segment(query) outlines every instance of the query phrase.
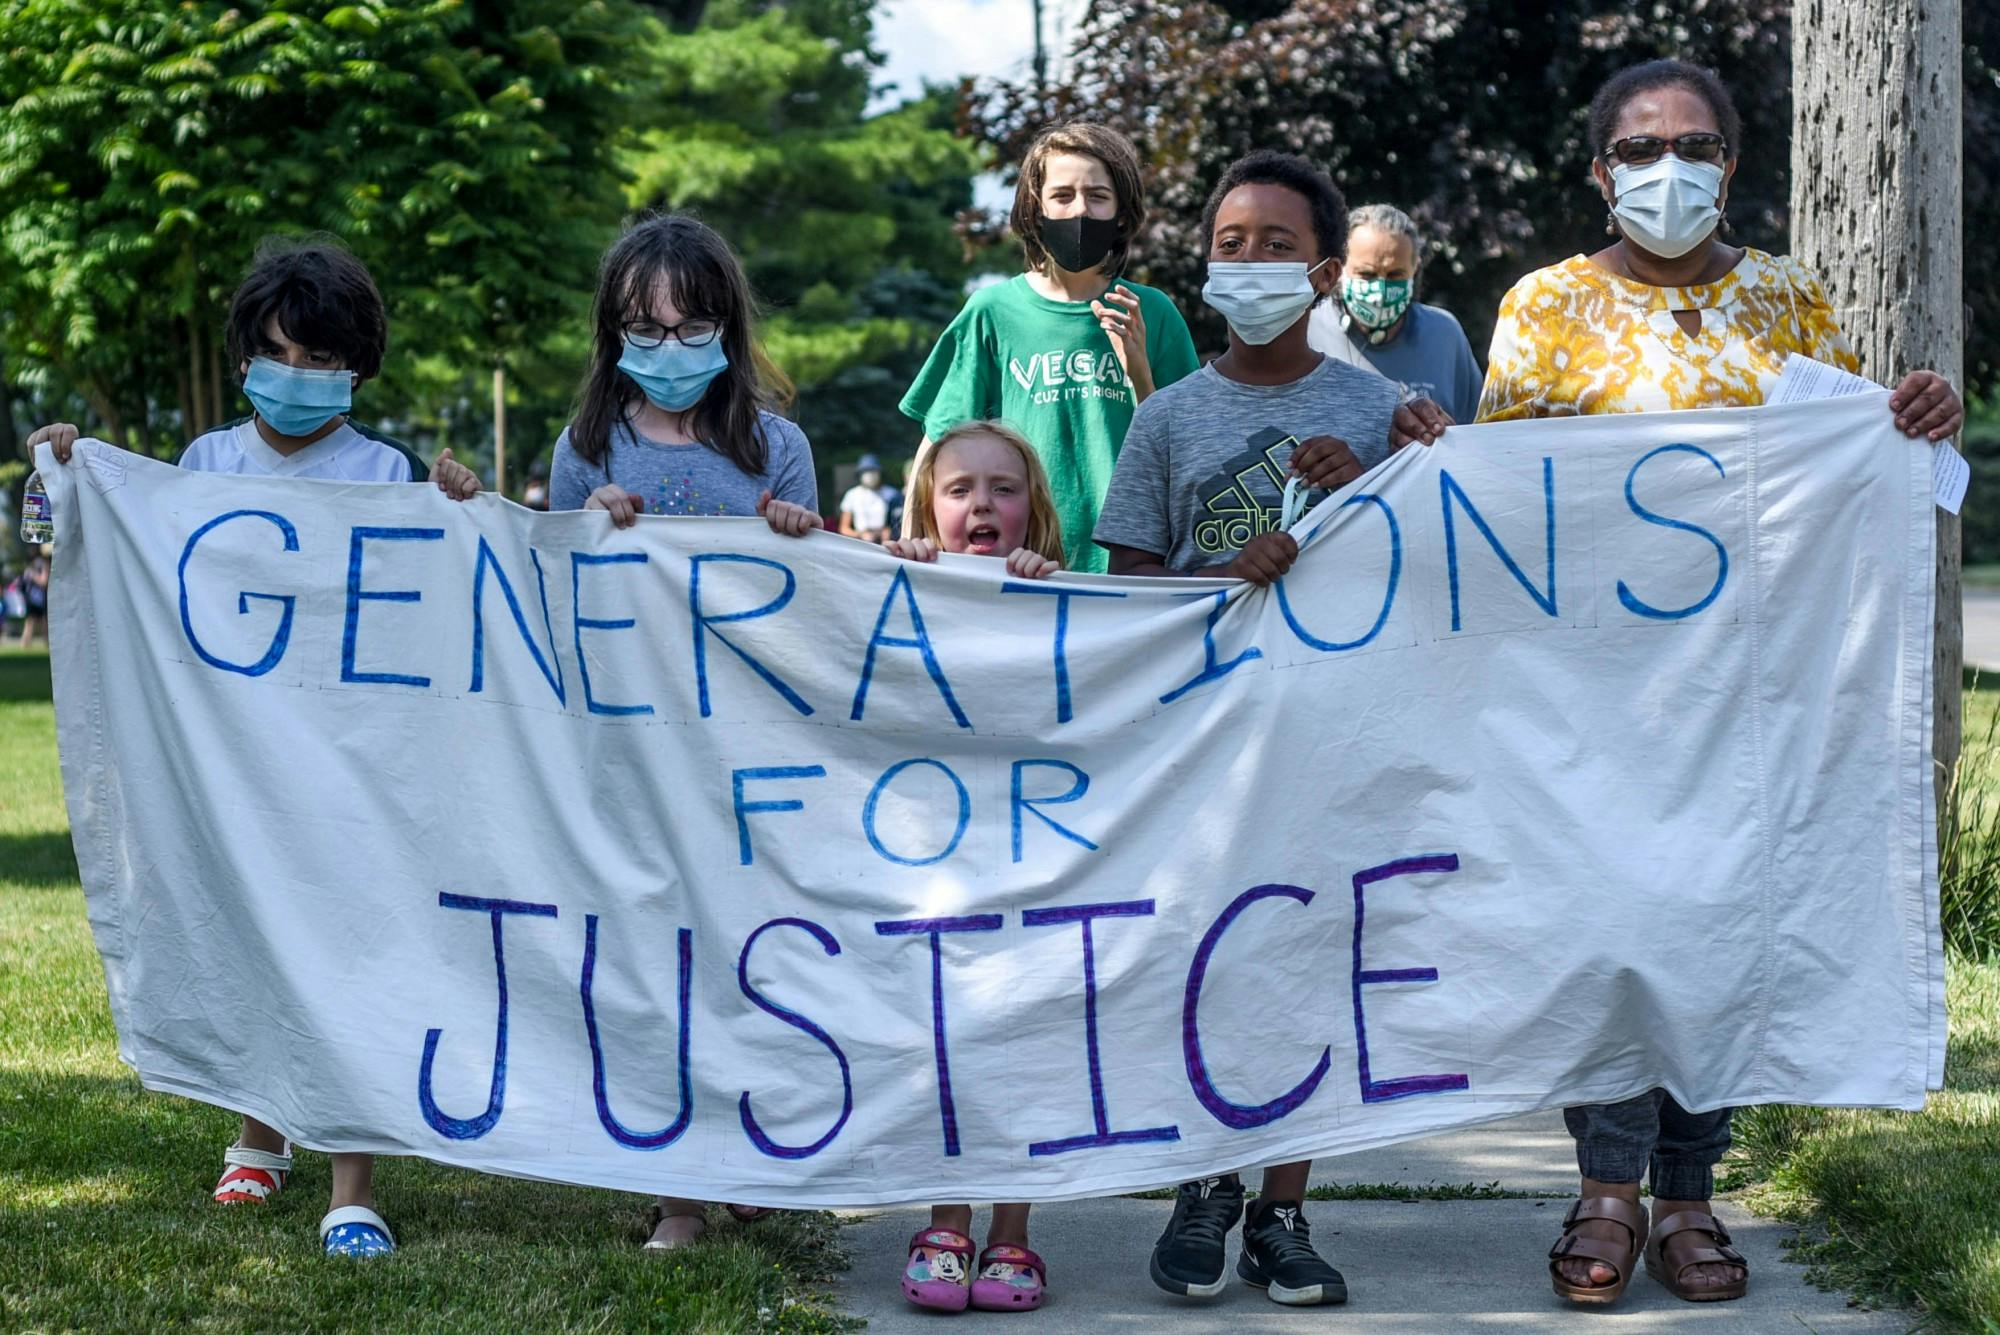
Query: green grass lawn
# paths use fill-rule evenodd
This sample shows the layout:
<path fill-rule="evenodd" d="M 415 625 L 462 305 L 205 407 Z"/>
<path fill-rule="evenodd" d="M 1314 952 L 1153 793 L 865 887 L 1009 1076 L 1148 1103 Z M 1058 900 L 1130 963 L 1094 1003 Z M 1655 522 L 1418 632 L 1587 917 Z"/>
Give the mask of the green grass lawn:
<path fill-rule="evenodd" d="M 1918 1305 L 1931 1315 L 1935 1328 L 2000 1335 L 2000 963 L 1952 962 L 1949 980 L 1951 1035 L 1947 1058 L 1947 1087 L 1920 1114 L 1769 1107 L 1746 1110 L 1735 1121 L 1740 1170 L 1731 1185 L 1754 1182 L 1748 1201 L 1756 1208 L 1793 1219 L 1805 1228 L 1804 1254 L 1831 1282 L 1879 1300 Z"/>
<path fill-rule="evenodd" d="M 349 1330 L 475 1331 L 529 1329 L 816 1332 L 852 1328 L 826 1298 L 824 1284 L 840 1264 L 834 1220 L 824 1213 L 786 1213 L 746 1227 L 720 1217 L 702 1246 L 663 1260 L 641 1254 L 646 1201 L 638 1196 L 489 1177 L 412 1160 L 386 1160 L 377 1169 L 377 1201 L 402 1244 L 397 1256 L 371 1262 L 330 1262 L 319 1255 L 315 1226 L 328 1198 L 326 1159 L 309 1153 L 272 1206 L 215 1207 L 207 1198 L 237 1119 L 207 1105 L 145 1092 L 117 1057 L 101 967 L 88 930 L 61 798 L 46 656 L 0 649 L 0 1330 L 160 1330 L 170 1323 L 208 1331 Z"/>
<path fill-rule="evenodd" d="M 1933 1095 L 1925 1111 L 1916 1114 L 1766 1107 L 1747 1110 L 1735 1119 L 1737 1150 L 1731 1186 L 1750 1184 L 1752 1205 L 1796 1220 L 1806 1231 L 1805 1253 L 1830 1281 L 1880 1300 L 1921 1306 L 1938 1328 L 2000 1335 L 2000 682 L 1967 675 L 1956 819 L 1947 819 L 1941 866 L 1946 933 L 1962 953 L 1950 962 L 1948 978 L 1950 1025 L 1945 1091 Z"/>

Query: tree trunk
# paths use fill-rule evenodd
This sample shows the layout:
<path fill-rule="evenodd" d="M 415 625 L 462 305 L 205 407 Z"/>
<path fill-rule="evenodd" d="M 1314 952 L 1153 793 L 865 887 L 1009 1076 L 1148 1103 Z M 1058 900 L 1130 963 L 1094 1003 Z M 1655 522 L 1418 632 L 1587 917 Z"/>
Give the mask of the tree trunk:
<path fill-rule="evenodd" d="M 193 338 L 194 332 L 193 321 L 172 323 L 173 337 L 172 350 L 179 367 L 177 374 L 177 393 L 180 416 L 180 432 L 183 443 L 193 440 L 198 417 L 199 387 L 199 367 Z"/>
<path fill-rule="evenodd" d="M 22 455 L 22 438 L 18 432 L 12 410 L 12 388 L 6 373 L 5 350 L 0 347 L 0 458 L 13 459 Z M 0 544 L 6 540 L 0 537 Z"/>
<path fill-rule="evenodd" d="M 80 384 L 79 388 L 89 406 L 103 423 L 111 442 L 123 448 L 130 448 L 130 439 L 124 416 L 119 410 L 113 397 L 106 386 L 93 379 Z"/>
<path fill-rule="evenodd" d="M 223 359 L 213 331 L 197 325 L 195 338 L 202 357 L 202 398 L 197 434 L 213 429 L 225 420 L 221 364 Z"/>
<path fill-rule="evenodd" d="M 1962 213 L 1961 209 L 1962 61 L 1960 0 L 1798 0 L 1793 13 L 1792 237 L 1794 253 L 1821 277 L 1868 376 L 1891 386 L 1911 369 L 1933 369 L 1963 387 Z M 1959 520 L 1939 509 L 1935 617 L 1933 750 L 1940 817 L 1960 746 L 1962 641 Z"/>

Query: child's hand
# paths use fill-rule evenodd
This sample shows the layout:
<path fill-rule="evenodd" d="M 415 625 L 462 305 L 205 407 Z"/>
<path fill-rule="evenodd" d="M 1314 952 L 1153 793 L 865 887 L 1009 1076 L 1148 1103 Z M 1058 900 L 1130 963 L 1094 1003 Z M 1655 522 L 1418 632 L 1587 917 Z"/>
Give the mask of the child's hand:
<path fill-rule="evenodd" d="M 42 443 L 48 443 L 52 446 L 57 462 L 66 465 L 70 460 L 74 444 L 80 435 L 79 429 L 72 423 L 60 422 L 41 427 L 29 436 L 27 444 L 31 457 L 34 447 Z"/>
<path fill-rule="evenodd" d="M 1105 294 L 1103 299 L 1091 301 L 1092 313 L 1108 336 L 1121 368 L 1132 378 L 1135 361 L 1142 370 L 1148 368 L 1147 329 L 1137 294 L 1114 284 Z"/>
<path fill-rule="evenodd" d="M 1890 408 L 1896 415 L 1896 427 L 1911 439 L 1926 437 L 1933 442 L 1945 439 L 1957 433 L 1964 421 L 1963 402 L 1951 383 L 1935 371 L 1912 371 L 1898 384 L 1890 402 Z"/>
<path fill-rule="evenodd" d="M 477 476 L 470 468 L 454 459 L 448 446 L 438 457 L 432 466 L 432 478 L 438 487 L 450 499 L 461 502 L 469 499 L 481 491 L 481 484 Z"/>
<path fill-rule="evenodd" d="M 1045 557 L 1025 547 L 1020 547 L 1009 553 L 1006 559 L 1006 567 L 1009 573 L 1017 577 L 1027 579 L 1043 579 L 1063 569 L 1062 564 Z"/>
<path fill-rule="evenodd" d="M 922 538 L 894 539 L 884 543 L 884 550 L 902 559 L 928 563 L 935 562 L 940 550 L 936 544 L 930 540 Z"/>
<path fill-rule="evenodd" d="M 1283 576 L 1296 561 L 1299 549 L 1296 542 L 1289 534 L 1273 531 L 1254 537 L 1225 568 L 1228 575 L 1261 586 L 1267 586 Z"/>
<path fill-rule="evenodd" d="M 1390 447 L 1392 452 L 1413 443 L 1432 445 L 1454 420 L 1438 405 L 1428 398 L 1417 398 L 1399 406 L 1392 420 L 1390 435 Z"/>
<path fill-rule="evenodd" d="M 823 528 L 823 519 L 818 513 L 796 504 L 774 499 L 773 493 L 767 490 L 761 494 L 757 504 L 758 513 L 764 517 L 773 531 L 786 536 L 801 537 L 813 529 Z"/>
<path fill-rule="evenodd" d="M 1311 488 L 1322 490 L 1334 490 L 1361 476 L 1366 471 L 1346 443 L 1334 437 L 1323 435 L 1310 438 L 1298 446 L 1291 459 L 1291 471 L 1302 477 Z"/>
<path fill-rule="evenodd" d="M 635 521 L 644 503 L 643 497 L 614 484 L 609 484 L 593 491 L 587 499 L 583 508 L 587 511 L 594 509 L 608 511 L 616 528 L 630 527 Z"/>

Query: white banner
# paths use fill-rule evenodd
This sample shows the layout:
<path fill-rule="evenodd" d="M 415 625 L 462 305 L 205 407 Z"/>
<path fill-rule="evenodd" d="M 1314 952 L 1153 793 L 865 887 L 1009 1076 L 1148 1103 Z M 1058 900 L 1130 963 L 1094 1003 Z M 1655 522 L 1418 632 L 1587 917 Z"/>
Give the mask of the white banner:
<path fill-rule="evenodd" d="M 1025 584 L 978 557 L 919 566 L 826 534 L 785 540 L 754 520 L 649 520 L 620 533 L 600 514 L 534 514 L 489 496 L 458 506 L 427 487 L 275 481 L 185 473 L 89 442 L 69 469 L 42 458 L 60 526 L 52 605 L 59 739 L 76 847 L 125 1058 L 150 1086 L 255 1114 L 312 1148 L 416 1154 L 500 1173 L 771 1205 L 1072 1198 L 1370 1146 L 1565 1103 L 1614 1100 L 1662 1085 L 1692 1109 L 1768 1101 L 1917 1108 L 1941 1076 L 1944 1032 L 1929 745 L 1933 526 L 1929 451 L 1896 435 L 1880 394 L 1779 408 L 1454 428 L 1438 447 L 1405 450 L 1307 518 L 1302 559 L 1278 587 L 1088 576 Z"/>

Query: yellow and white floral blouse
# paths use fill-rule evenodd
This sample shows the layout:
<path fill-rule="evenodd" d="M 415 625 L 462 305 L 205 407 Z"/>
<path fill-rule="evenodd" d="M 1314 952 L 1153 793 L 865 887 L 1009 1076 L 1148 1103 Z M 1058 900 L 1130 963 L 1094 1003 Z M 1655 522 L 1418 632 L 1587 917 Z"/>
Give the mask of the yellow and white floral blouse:
<path fill-rule="evenodd" d="M 1501 304 L 1477 416 L 1479 421 L 1589 414 L 1762 405 L 1792 352 L 1857 372 L 1858 360 L 1834 320 L 1826 294 L 1817 279 L 1795 260 L 1747 248 L 1736 268 L 1715 283 L 1683 288 L 1657 288 L 1612 274 L 1580 255 L 1525 276 L 1508 293 Z M 1689 337 L 1672 318 L 1673 310 L 1700 312 L 1700 333 Z"/>

